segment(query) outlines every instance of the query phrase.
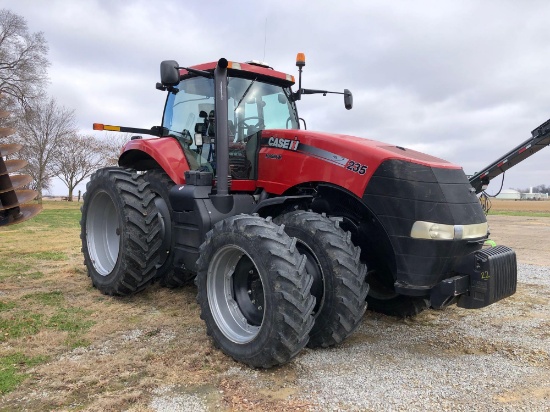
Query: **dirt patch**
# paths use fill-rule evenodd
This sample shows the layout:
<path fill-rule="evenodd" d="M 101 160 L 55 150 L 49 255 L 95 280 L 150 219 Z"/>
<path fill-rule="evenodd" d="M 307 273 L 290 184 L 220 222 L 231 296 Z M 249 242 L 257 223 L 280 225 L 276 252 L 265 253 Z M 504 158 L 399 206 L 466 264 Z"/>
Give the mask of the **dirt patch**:
<path fill-rule="evenodd" d="M 513 212 L 519 211 L 520 212 L 546 213 L 550 213 L 550 200 L 507 200 L 491 198 L 491 211 L 498 212 L 502 212 L 506 211 Z"/>
<path fill-rule="evenodd" d="M 550 218 L 538 217 L 517 216 L 489 215 L 488 221 L 492 239 L 501 244 L 508 246 L 515 250 L 519 262 L 546 266 L 550 266 Z M 550 201 L 546 202 L 533 202 L 526 203 L 546 203 L 550 206 Z"/>

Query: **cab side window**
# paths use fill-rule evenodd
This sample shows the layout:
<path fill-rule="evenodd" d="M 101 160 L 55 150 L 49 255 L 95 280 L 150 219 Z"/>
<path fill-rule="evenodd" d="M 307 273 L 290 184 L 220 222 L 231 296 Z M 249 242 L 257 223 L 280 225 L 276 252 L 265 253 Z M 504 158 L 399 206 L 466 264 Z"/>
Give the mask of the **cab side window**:
<path fill-rule="evenodd" d="M 214 87 L 211 79 L 197 77 L 183 81 L 170 92 L 166 104 L 163 122 L 163 127 L 168 129 L 168 135 L 176 138 L 181 145 L 191 170 L 203 169 L 213 171 L 213 144 L 207 144 L 197 147 L 194 137 L 196 129 L 208 130 L 208 119 L 206 114 L 214 111 Z"/>

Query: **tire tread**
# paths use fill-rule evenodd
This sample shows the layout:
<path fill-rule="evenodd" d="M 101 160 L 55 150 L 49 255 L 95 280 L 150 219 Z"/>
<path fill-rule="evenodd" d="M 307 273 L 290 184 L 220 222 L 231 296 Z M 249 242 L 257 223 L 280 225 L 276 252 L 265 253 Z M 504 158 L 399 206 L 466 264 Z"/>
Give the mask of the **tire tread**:
<path fill-rule="evenodd" d="M 359 261 L 360 248 L 353 245 L 350 233 L 345 231 L 340 228 L 338 219 L 334 219 L 309 211 L 298 210 L 277 217 L 275 221 L 280 224 L 284 224 L 287 231 L 291 236 L 296 234 L 295 230 L 303 231 L 320 246 L 331 268 L 324 268 L 324 274 L 332 273 L 333 278 L 332 307 L 322 307 L 315 321 L 315 325 L 310 333 L 308 347 L 328 347 L 340 343 L 358 327 L 365 312 L 367 304 L 365 300 L 369 288 L 366 282 L 366 266 Z"/>
<path fill-rule="evenodd" d="M 145 288 L 151 281 L 155 274 L 154 266 L 149 262 L 159 246 L 159 222 L 155 212 L 155 206 L 148 185 L 139 174 L 130 169 L 123 169 L 116 166 L 100 169 L 93 173 L 87 187 L 82 208 L 81 231 L 82 250 L 85 258 L 84 263 L 95 287 L 105 294 L 122 296 L 135 293 Z M 122 205 L 121 214 L 123 227 L 118 262 L 110 275 L 112 280 L 108 281 L 96 272 L 88 252 L 86 226 L 88 206 L 87 202 L 94 191 L 99 190 L 111 190 L 113 194 L 117 196 Z"/>
<path fill-rule="evenodd" d="M 303 256 L 296 250 L 291 250 L 289 238 L 272 220 L 250 215 L 237 215 L 217 223 L 209 233 L 200 248 L 200 255 L 197 262 L 198 270 L 196 281 L 198 288 L 197 301 L 201 308 L 201 318 L 205 321 L 208 335 L 212 337 L 214 345 L 236 360 L 254 367 L 268 368 L 288 362 L 300 352 L 309 340 L 309 333 L 314 323 L 312 313 L 316 299 L 309 293 L 313 280 L 306 272 Z M 206 280 L 210 259 L 217 249 L 218 238 L 229 235 L 246 239 L 247 244 L 254 248 L 259 260 L 270 262 L 268 278 L 274 298 L 273 317 L 275 324 L 262 326 L 259 333 L 270 333 L 266 343 L 264 348 L 251 348 L 247 355 L 237 355 L 223 337 L 219 331 L 210 311 L 206 288 Z M 269 286 L 264 283 L 264 288 Z"/>

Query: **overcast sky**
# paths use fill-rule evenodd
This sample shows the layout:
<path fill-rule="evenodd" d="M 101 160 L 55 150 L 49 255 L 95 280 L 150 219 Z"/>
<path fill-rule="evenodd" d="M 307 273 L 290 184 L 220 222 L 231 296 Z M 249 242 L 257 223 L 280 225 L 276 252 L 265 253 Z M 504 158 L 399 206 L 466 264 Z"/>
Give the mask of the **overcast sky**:
<path fill-rule="evenodd" d="M 32 32 L 43 31 L 49 45 L 50 94 L 62 105 L 75 110 L 81 132 L 90 133 L 93 122 L 147 128 L 160 123 L 166 93 L 155 90 L 161 60 L 174 59 L 183 67 L 224 58 L 234 61 L 264 60 L 278 70 L 297 76 L 295 57 L 297 52 L 305 52 L 306 58 L 302 87 L 336 90 L 350 89 L 354 96 L 354 109 L 346 111 L 339 96 L 306 95 L 299 103 L 299 115 L 305 118 L 309 129 L 360 136 L 408 147 L 441 157 L 462 166 L 467 174 L 480 170 L 529 137 L 531 130 L 550 118 L 550 1 L 441 1 L 344 1 L 286 1 L 203 1 L 27 0 L 3 0 L 1 6 L 25 18 Z M 506 173 L 504 188 L 550 185 L 550 149 L 546 148 Z M 500 186 L 500 176 L 489 186 L 489 193 L 495 193 Z M 54 193 L 63 194 L 66 188 L 55 185 Z"/>

